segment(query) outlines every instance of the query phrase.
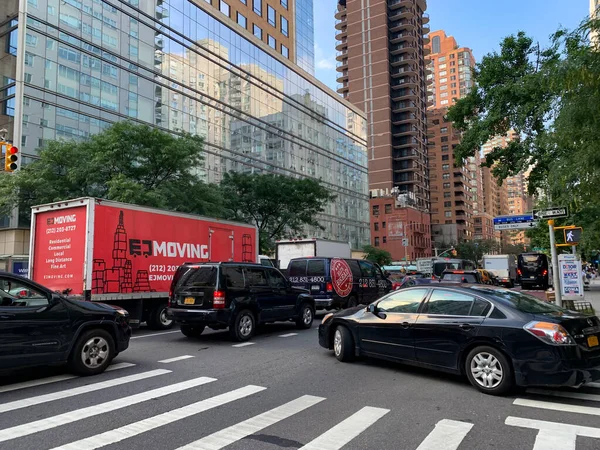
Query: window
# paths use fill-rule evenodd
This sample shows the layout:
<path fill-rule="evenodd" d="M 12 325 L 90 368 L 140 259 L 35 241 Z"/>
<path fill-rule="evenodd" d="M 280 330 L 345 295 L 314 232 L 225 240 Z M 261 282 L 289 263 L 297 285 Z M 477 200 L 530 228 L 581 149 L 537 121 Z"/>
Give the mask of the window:
<path fill-rule="evenodd" d="M 247 0 L 241 0 L 239 1 L 245 5 L 247 4 Z"/>
<path fill-rule="evenodd" d="M 255 23 L 253 26 L 253 32 L 254 36 L 262 40 L 263 34 L 262 29 L 258 26 Z"/>
<path fill-rule="evenodd" d="M 443 188 L 445 189 L 449 189 L 450 187 L 450 183 L 443 183 Z"/>
<path fill-rule="evenodd" d="M 444 202 L 444 207 L 446 207 L 447 208 L 452 206 L 452 202 L 450 201 L 446 201 L 448 202 Z"/>
<path fill-rule="evenodd" d="M 280 15 L 280 19 L 281 31 L 283 35 L 287 37 L 288 35 L 288 21 L 285 17 Z"/>
<path fill-rule="evenodd" d="M 222 0 L 220 0 L 220 11 L 224 14 L 229 17 L 230 15 L 230 8 L 228 4 Z"/>
<path fill-rule="evenodd" d="M 449 155 L 442 155 L 442 161 L 449 161 Z"/>
<path fill-rule="evenodd" d="M 465 316 L 469 315 L 474 301 L 474 297 L 460 293 L 435 288 L 425 308 L 425 313 L 430 314 L 452 315 Z"/>
<path fill-rule="evenodd" d="M 276 40 L 273 36 L 269 35 L 268 36 L 268 45 L 273 48 L 276 49 Z"/>
<path fill-rule="evenodd" d="M 274 27 L 276 26 L 276 13 L 274 9 L 269 5 L 267 6 L 268 16 L 268 23 Z"/>
<path fill-rule="evenodd" d="M 262 16 L 262 0 L 253 0 L 253 10 L 257 15 Z"/>
<path fill-rule="evenodd" d="M 443 170 L 449 170 L 449 164 L 443 164 L 442 167 Z M 448 156 L 450 155 L 446 155 L 444 156 Z"/>
<path fill-rule="evenodd" d="M 30 47 L 37 47 L 38 37 L 27 33 L 26 36 L 26 45 Z"/>
<path fill-rule="evenodd" d="M 442 152 L 447 152 L 449 150 L 449 146 L 447 145 L 443 145 L 442 148 Z"/>
<path fill-rule="evenodd" d="M 267 269 L 267 273 L 270 285 L 275 288 L 286 288 L 287 286 L 287 282 L 285 278 L 276 270 L 272 269 L 268 270 Z"/>
<path fill-rule="evenodd" d="M 0 278 L 0 307 L 34 307 L 38 308 L 49 304 L 49 298 L 45 293 L 19 281 L 13 280 L 9 278 Z"/>
<path fill-rule="evenodd" d="M 361 271 L 363 277 L 375 277 L 376 275 L 376 271 L 375 266 L 371 263 L 366 261 L 360 260 L 358 260 Z M 378 246 L 379 238 L 375 238 Z"/>
<path fill-rule="evenodd" d="M 441 40 L 439 36 L 434 36 L 432 40 L 432 51 L 435 55 L 435 53 L 440 53 L 441 51 Z"/>
<path fill-rule="evenodd" d="M 387 244 L 387 237 L 385 236 L 382 238 L 383 240 L 384 245 L 386 242 Z"/>
<path fill-rule="evenodd" d="M 452 195 L 451 192 L 444 192 L 444 198 L 451 198 Z"/>
<path fill-rule="evenodd" d="M 443 179 L 448 179 L 450 178 L 450 174 L 448 173 L 444 173 L 442 176 Z"/>
<path fill-rule="evenodd" d="M 281 44 L 281 53 L 284 57 L 289 58 L 289 50 L 285 45 Z"/>
<path fill-rule="evenodd" d="M 452 217 L 452 212 L 450 211 L 446 211 L 445 213 L 445 217 Z"/>
<path fill-rule="evenodd" d="M 249 287 L 255 286 L 259 287 L 268 286 L 267 278 L 263 269 L 255 268 L 245 268 L 244 271 L 246 277 L 247 283 Z"/>
<path fill-rule="evenodd" d="M 223 267 L 223 274 L 225 281 L 225 286 L 229 288 L 234 288 L 243 289 L 245 286 L 243 272 L 241 267 Z"/>
<path fill-rule="evenodd" d="M 374 216 L 378 216 L 380 212 L 380 210 L 379 205 L 373 205 L 372 209 L 372 213 Z"/>
<path fill-rule="evenodd" d="M 385 204 L 385 214 L 391 214 L 392 212 L 392 204 Z"/>
<path fill-rule="evenodd" d="M 306 261 L 304 260 L 300 260 L 296 261 L 292 261 L 289 265 L 288 269 L 289 273 L 289 277 L 307 276 L 306 275 Z"/>
<path fill-rule="evenodd" d="M 288 9 L 288 0 L 280 0 L 280 4 L 285 8 Z"/>
<path fill-rule="evenodd" d="M 386 221 L 382 222 L 382 229 L 386 229 L 386 222 L 384 222 Z"/>
<path fill-rule="evenodd" d="M 380 243 L 379 237 L 375 237 L 374 240 L 374 246 L 377 247 L 381 244 Z"/>
<path fill-rule="evenodd" d="M 417 289 L 401 290 L 395 292 L 377 304 L 377 311 L 392 313 L 416 314 L 421 303 L 428 291 L 428 289 L 419 288 Z"/>
<path fill-rule="evenodd" d="M 491 304 L 488 302 L 484 300 L 480 299 L 476 299 L 474 304 L 470 313 L 471 316 L 487 316 L 491 308 Z"/>
<path fill-rule="evenodd" d="M 308 260 L 307 276 L 317 276 L 322 277 L 326 275 L 325 266 L 325 260 Z"/>
<path fill-rule="evenodd" d="M 241 26 L 245 28 L 246 28 L 247 24 L 247 20 L 246 17 L 238 12 L 237 13 L 237 23 Z"/>

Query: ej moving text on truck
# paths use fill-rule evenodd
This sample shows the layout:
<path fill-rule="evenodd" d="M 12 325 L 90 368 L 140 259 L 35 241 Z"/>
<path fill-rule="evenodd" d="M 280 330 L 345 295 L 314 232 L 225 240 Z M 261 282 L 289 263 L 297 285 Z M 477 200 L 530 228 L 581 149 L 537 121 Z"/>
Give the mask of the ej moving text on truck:
<path fill-rule="evenodd" d="M 31 279 L 56 291 L 94 301 L 99 301 L 120 306 L 130 313 L 130 323 L 134 328 L 143 322 L 156 329 L 169 328 L 172 324 L 165 314 L 172 278 L 179 265 L 185 262 L 211 262 L 234 261 L 254 263 L 258 261 L 258 229 L 254 226 L 92 198 L 81 198 L 32 207 L 29 275 Z"/>

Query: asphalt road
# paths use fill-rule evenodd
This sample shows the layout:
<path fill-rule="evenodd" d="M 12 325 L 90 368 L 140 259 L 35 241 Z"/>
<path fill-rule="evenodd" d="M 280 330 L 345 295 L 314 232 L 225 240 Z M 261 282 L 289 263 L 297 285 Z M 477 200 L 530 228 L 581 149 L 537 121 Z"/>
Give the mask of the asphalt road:
<path fill-rule="evenodd" d="M 364 360 L 349 364 L 338 362 L 333 355 L 318 346 L 316 321 L 313 329 L 300 331 L 290 323 L 268 326 L 251 341 L 251 345 L 239 346 L 228 340 L 226 333 L 209 331 L 199 339 L 187 339 L 177 329 L 166 332 L 136 331 L 129 349 L 115 359 L 113 369 L 95 377 L 77 378 L 60 369 L 31 371 L 0 378 L 0 449 L 31 450 L 58 448 L 85 450 L 95 448 L 143 450 L 192 449 L 270 450 L 281 449 L 374 449 L 378 450 L 525 449 L 597 450 L 600 446 L 600 385 L 573 390 L 552 390 L 523 392 L 511 397 L 498 398 L 479 393 L 462 378 L 390 363 Z"/>

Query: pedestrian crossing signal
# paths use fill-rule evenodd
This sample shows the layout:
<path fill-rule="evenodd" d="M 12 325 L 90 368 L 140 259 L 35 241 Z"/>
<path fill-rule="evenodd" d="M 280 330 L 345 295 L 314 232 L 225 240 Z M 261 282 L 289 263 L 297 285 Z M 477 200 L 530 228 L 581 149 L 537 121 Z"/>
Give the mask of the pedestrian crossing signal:
<path fill-rule="evenodd" d="M 18 148 L 8 143 L 2 144 L 5 149 L 5 171 L 10 172 L 14 172 L 18 167 L 18 161 L 19 157 L 18 152 L 19 152 Z"/>
<path fill-rule="evenodd" d="M 565 243 L 575 245 L 579 243 L 581 237 L 582 231 L 583 231 L 581 227 L 573 227 L 575 228 L 570 228 L 564 229 L 564 231 Z"/>

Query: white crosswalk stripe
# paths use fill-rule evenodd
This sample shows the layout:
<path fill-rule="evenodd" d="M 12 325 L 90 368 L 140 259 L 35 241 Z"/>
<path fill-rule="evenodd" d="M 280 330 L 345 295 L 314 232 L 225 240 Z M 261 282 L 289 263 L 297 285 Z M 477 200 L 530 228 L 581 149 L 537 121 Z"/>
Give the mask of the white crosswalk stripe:
<path fill-rule="evenodd" d="M 473 426 L 473 424 L 469 423 L 444 419 L 437 423 L 434 429 L 419 446 L 416 450 L 456 450 L 469 432 Z"/>
<path fill-rule="evenodd" d="M 389 409 L 370 407 L 365 407 L 304 446 L 299 450 L 338 450 L 360 434 L 390 411 Z"/>
<path fill-rule="evenodd" d="M 287 418 L 324 400 L 324 398 L 307 395 L 259 415 L 215 433 L 199 440 L 179 448 L 178 450 L 217 450 L 240 440 L 280 421 Z"/>
<path fill-rule="evenodd" d="M 53 449 L 56 450 L 91 450 L 113 444 L 151 430 L 186 418 L 199 413 L 251 395 L 267 389 L 263 387 L 250 385 L 245 387 L 232 391 L 180 408 L 128 425 L 94 436 Z"/>
<path fill-rule="evenodd" d="M 544 401 L 529 399 L 517 398 L 513 403 L 514 405 L 534 408 L 551 410 L 565 412 L 600 416 L 600 408 L 581 405 Z"/>
<path fill-rule="evenodd" d="M 182 356 L 170 358 L 168 359 L 158 361 L 159 363 L 166 364 L 173 362 L 193 358 L 195 357 L 191 355 L 182 355 Z"/>
<path fill-rule="evenodd" d="M 504 424 L 511 426 L 527 428 L 538 430 L 533 450 L 575 450 L 577 436 L 600 439 L 600 428 L 596 428 L 567 424 L 522 418 L 509 416 L 506 420 Z"/>
<path fill-rule="evenodd" d="M 6 386 L 0 386 L 0 393 L 8 392 L 16 390 L 39 386 L 58 382 L 72 379 L 79 378 L 78 376 L 74 375 L 64 374 L 66 375 L 60 375 L 34 380 L 11 384 Z M 127 363 L 118 363 L 110 366 L 104 371 L 107 372 L 121 369 L 135 366 L 135 364 Z"/>
<path fill-rule="evenodd" d="M 0 442 L 2 442 L 54 428 L 80 420 L 120 409 L 146 401 L 158 398 L 215 381 L 217 379 L 205 377 L 201 377 L 167 386 L 96 405 L 71 411 L 66 413 L 1 430 L 0 431 Z"/>
<path fill-rule="evenodd" d="M 36 396 L 21 400 L 0 404 L 0 413 L 11 411 L 27 407 L 57 400 L 71 397 L 96 391 L 103 389 L 134 382 L 153 377 L 166 374 L 172 372 L 169 370 L 160 369 L 141 373 L 113 379 L 91 384 L 81 386 L 53 393 Z"/>

